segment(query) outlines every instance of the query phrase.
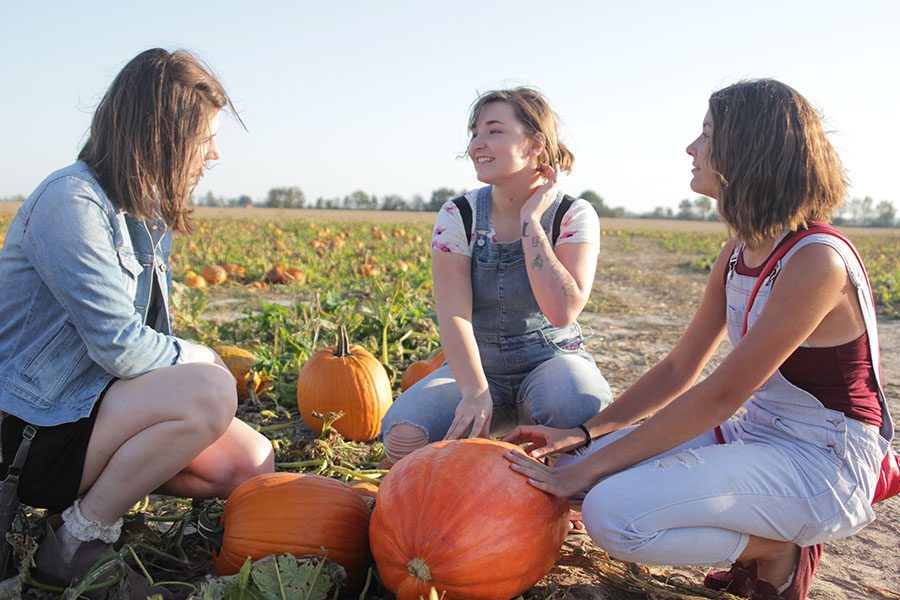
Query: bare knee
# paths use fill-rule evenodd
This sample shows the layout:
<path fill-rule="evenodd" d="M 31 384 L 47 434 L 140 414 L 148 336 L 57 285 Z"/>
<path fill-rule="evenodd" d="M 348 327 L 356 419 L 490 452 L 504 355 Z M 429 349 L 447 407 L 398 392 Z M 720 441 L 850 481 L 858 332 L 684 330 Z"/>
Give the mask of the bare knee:
<path fill-rule="evenodd" d="M 237 409 L 237 397 L 234 379 L 228 371 L 216 365 L 208 364 L 194 364 L 190 379 L 192 383 L 184 399 L 184 416 L 190 422 L 195 434 L 202 435 L 211 442 L 219 438 L 230 425 Z"/>
<path fill-rule="evenodd" d="M 218 495 L 226 497 L 239 485 L 245 481 L 257 475 L 273 472 L 275 467 L 274 451 L 270 440 L 258 432 L 239 452 L 234 452 L 225 463 L 218 474 L 218 480 L 214 483 L 221 491 Z"/>
<path fill-rule="evenodd" d="M 389 460 L 396 462 L 417 449 L 423 447 L 428 444 L 428 433 L 421 427 L 406 423 L 398 423 L 393 426 L 385 436 L 385 454 Z"/>

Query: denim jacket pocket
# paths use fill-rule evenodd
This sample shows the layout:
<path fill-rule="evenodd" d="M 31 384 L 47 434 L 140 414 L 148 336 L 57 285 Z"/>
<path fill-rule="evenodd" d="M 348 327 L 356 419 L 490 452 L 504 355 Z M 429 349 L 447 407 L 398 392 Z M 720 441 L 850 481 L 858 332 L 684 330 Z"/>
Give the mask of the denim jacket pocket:
<path fill-rule="evenodd" d="M 62 388 L 71 381 L 74 368 L 86 357 L 87 349 L 73 324 L 67 320 L 62 326 L 22 369 L 21 378 L 30 392 L 36 399 L 35 405 L 49 408 Z"/>

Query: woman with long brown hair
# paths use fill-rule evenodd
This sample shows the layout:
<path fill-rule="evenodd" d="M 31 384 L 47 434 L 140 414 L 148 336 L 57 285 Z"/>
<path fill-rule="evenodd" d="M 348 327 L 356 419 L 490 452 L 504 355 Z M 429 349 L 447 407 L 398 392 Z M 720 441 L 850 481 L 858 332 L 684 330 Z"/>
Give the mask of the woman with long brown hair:
<path fill-rule="evenodd" d="M 172 336 L 169 300 L 171 277 L 168 261 L 173 232 L 188 234 L 192 228 L 189 197 L 208 162 L 220 158 L 217 140 L 221 109 L 234 109 L 220 82 L 189 52 L 152 49 L 137 55 L 118 73 L 93 116 L 90 133 L 77 162 L 50 175 L 31 194 L 12 221 L 0 258 L 0 391 L 4 471 L 10 465 L 24 436 L 33 437 L 17 490 L 22 502 L 60 514 L 49 519 L 36 558 L 35 580 L 66 586 L 111 552 L 122 528 L 122 515 L 141 498 L 151 492 L 198 498 L 225 496 L 244 479 L 273 469 L 273 450 L 266 438 L 235 418 L 236 392 L 233 378 L 213 350 Z M 128 580 L 133 597 L 144 598 L 151 590 L 144 579 L 132 572 Z"/>
<path fill-rule="evenodd" d="M 539 489 L 564 497 L 589 489 L 582 509 L 588 533 L 610 554 L 626 560 L 654 564 L 733 565 L 730 572 L 707 579 L 709 585 L 756 598 L 804 599 L 824 542 L 851 535 L 872 521 L 881 464 L 894 432 L 880 380 L 878 343 L 874 306 L 862 263 L 849 241 L 825 222 L 845 198 L 844 169 L 824 133 L 820 116 L 801 94 L 776 80 L 756 80 L 736 84 L 712 94 L 699 137 L 686 148 L 693 161 L 692 190 L 718 199 L 719 214 L 735 236 L 721 249 L 694 318 L 673 350 L 620 396 L 609 408 L 582 425 L 596 438 L 584 448 L 580 429 L 519 428 L 506 439 L 531 443 L 534 458 L 577 449 L 576 456 L 564 456 L 552 467 L 509 453 L 511 465 Z M 726 333 L 735 347 L 714 372 L 698 384 L 693 384 Z M 747 409 L 738 419 L 728 420 L 742 404 Z"/>

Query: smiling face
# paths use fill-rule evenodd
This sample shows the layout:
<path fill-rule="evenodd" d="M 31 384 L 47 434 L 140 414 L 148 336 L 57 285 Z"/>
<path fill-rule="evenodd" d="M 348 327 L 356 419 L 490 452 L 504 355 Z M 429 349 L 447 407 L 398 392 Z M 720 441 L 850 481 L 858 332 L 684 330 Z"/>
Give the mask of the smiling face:
<path fill-rule="evenodd" d="M 516 117 L 514 107 L 507 102 L 497 101 L 485 104 L 480 110 L 471 131 L 471 138 L 468 149 L 468 154 L 475 168 L 477 178 L 482 182 L 496 185 L 518 175 L 532 177 L 537 167 L 537 159 L 543 147 L 529 137 L 523 124 Z"/>
<path fill-rule="evenodd" d="M 711 114 L 708 110 L 704 118 L 701 134 L 686 148 L 687 153 L 693 158 L 693 167 L 692 171 L 693 177 L 690 183 L 690 187 L 694 192 L 714 198 L 718 198 L 718 178 L 715 171 L 710 162 L 710 142 L 713 126 Z"/>
<path fill-rule="evenodd" d="M 217 136 L 220 126 L 220 110 L 216 110 L 209 118 L 207 127 L 201 137 L 201 143 L 195 156 L 195 163 L 193 167 L 190 171 L 191 185 L 191 189 L 195 188 L 201 179 L 207 162 L 221 158 L 217 143 Z"/>

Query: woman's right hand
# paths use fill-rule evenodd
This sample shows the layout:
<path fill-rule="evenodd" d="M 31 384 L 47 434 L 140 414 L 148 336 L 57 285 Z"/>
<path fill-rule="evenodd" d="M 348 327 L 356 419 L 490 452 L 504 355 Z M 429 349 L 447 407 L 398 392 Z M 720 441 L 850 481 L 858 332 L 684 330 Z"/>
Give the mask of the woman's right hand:
<path fill-rule="evenodd" d="M 488 437 L 492 417 L 493 403 L 488 388 L 482 391 L 471 393 L 464 393 L 461 401 L 456 408 L 455 417 L 444 439 L 448 440 L 464 438 L 467 433 L 469 438 L 482 437 Z"/>
<path fill-rule="evenodd" d="M 520 444 L 527 443 L 526 451 L 529 456 L 540 459 L 549 455 L 569 451 L 582 446 L 585 442 L 585 435 L 579 428 L 567 429 L 561 429 L 540 425 L 533 426 L 521 426 L 517 427 L 504 437 L 502 441 L 514 444 Z"/>
<path fill-rule="evenodd" d="M 219 355 L 212 349 L 206 346 L 189 342 L 179 338 L 178 343 L 181 349 L 177 364 L 192 363 L 209 363 L 216 364 L 226 369 L 228 369 Z"/>

